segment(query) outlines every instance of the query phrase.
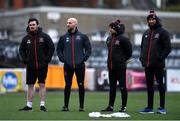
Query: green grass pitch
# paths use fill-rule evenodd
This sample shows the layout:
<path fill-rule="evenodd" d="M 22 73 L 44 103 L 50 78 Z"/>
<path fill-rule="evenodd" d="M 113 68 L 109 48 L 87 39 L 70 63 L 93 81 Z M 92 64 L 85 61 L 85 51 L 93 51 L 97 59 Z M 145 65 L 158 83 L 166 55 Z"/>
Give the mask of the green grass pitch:
<path fill-rule="evenodd" d="M 68 112 L 63 112 L 62 113 L 61 108 L 63 105 L 63 91 L 47 91 L 46 98 L 46 107 L 48 108 L 48 112 L 41 112 L 39 109 L 39 96 L 37 91 L 34 98 L 33 107 L 33 111 L 29 112 L 22 112 L 18 111 L 18 109 L 23 107 L 26 103 L 26 94 L 25 92 L 17 93 L 12 93 L 0 94 L 0 120 L 180 120 L 180 93 L 176 92 L 177 93 L 166 93 L 166 103 L 167 113 L 166 115 L 158 114 L 140 114 L 139 115 L 138 110 L 144 108 L 146 105 L 146 92 L 129 92 L 128 96 L 128 100 L 127 113 L 132 117 L 126 118 L 91 118 L 87 115 L 91 112 L 98 112 L 106 107 L 108 102 L 108 92 L 94 92 L 86 91 L 85 100 L 85 111 L 83 112 L 79 112 L 79 103 L 78 92 L 76 91 L 72 91 L 71 94 L 69 107 L 70 111 Z M 117 91 L 116 99 L 114 109 L 115 107 L 114 112 L 118 112 L 121 102 L 121 96 L 119 91 Z M 156 110 L 159 105 L 159 97 L 158 92 L 155 92 L 154 103 L 154 110 L 155 108 Z"/>

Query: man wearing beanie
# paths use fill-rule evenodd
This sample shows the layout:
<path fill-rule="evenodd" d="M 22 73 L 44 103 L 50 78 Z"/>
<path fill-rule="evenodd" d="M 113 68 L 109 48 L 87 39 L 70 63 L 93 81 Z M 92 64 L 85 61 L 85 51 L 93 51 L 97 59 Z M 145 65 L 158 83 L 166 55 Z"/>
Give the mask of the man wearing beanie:
<path fill-rule="evenodd" d="M 121 97 L 122 101 L 121 106 L 119 112 L 125 112 L 127 103 L 128 94 L 126 86 L 126 70 L 127 60 L 131 57 L 132 53 L 132 46 L 128 38 L 124 36 L 125 27 L 124 24 L 121 24 L 120 20 L 118 20 L 109 24 L 109 29 L 110 35 L 107 39 L 106 44 L 107 42 L 108 52 L 108 58 L 107 63 L 109 75 L 110 88 L 109 95 L 109 102 L 108 107 L 101 111 L 113 111 L 114 101 L 115 103 L 116 93 L 117 81 L 119 81 L 119 86 L 121 93 Z"/>
<path fill-rule="evenodd" d="M 159 19 L 154 11 L 150 11 L 149 15 L 147 17 L 147 21 L 149 28 L 149 29 L 145 31 L 142 37 L 141 47 L 140 60 L 142 64 L 142 65 L 145 69 L 145 73 L 147 89 L 147 107 L 139 111 L 141 113 L 154 113 L 153 107 L 154 89 L 154 80 L 156 80 L 158 87 L 160 98 L 160 105 L 158 109 L 157 108 L 157 113 L 164 114 L 166 114 L 165 103 L 165 81 L 163 80 L 164 74 L 165 60 L 169 54 L 171 50 L 171 46 L 169 33 L 163 28 L 160 22 L 160 19 Z"/>

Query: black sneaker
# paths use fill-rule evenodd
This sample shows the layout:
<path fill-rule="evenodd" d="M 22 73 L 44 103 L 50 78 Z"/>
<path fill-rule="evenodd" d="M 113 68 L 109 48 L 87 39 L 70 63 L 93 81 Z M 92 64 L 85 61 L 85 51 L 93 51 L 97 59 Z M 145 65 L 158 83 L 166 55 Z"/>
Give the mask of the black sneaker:
<path fill-rule="evenodd" d="M 32 107 L 24 106 L 26 107 L 24 107 L 18 110 L 21 111 L 32 111 Z"/>
<path fill-rule="evenodd" d="M 122 106 L 120 110 L 118 111 L 121 112 L 126 112 L 126 107 Z"/>
<path fill-rule="evenodd" d="M 105 112 L 112 112 L 113 111 L 113 107 L 111 106 L 109 106 L 105 109 L 100 111 Z"/>
<path fill-rule="evenodd" d="M 40 106 L 40 111 L 42 111 L 47 112 L 47 108 L 46 110 L 45 106 Z"/>
<path fill-rule="evenodd" d="M 85 110 L 83 108 L 79 108 L 79 111 L 82 112 Z"/>
<path fill-rule="evenodd" d="M 63 106 L 61 111 L 69 111 L 69 108 L 65 106 Z"/>

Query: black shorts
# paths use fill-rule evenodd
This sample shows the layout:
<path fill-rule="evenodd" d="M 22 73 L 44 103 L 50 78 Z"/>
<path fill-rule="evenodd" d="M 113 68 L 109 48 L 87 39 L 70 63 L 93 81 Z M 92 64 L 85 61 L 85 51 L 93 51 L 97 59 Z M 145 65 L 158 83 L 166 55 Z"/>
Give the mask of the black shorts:
<path fill-rule="evenodd" d="M 48 69 L 46 66 L 45 68 L 37 69 L 39 70 L 35 69 L 31 69 L 27 68 L 26 75 L 27 73 L 26 80 L 26 84 L 35 84 L 38 78 L 38 83 L 44 83 L 45 85 L 45 80 L 47 76 Z"/>

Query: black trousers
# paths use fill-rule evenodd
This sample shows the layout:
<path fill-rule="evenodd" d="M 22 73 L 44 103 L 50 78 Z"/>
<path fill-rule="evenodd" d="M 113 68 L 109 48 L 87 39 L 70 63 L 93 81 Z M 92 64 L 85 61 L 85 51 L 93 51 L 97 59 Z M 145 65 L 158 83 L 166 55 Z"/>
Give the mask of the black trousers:
<path fill-rule="evenodd" d="M 127 103 L 127 99 L 128 95 L 126 85 L 126 68 L 122 68 L 124 69 L 113 70 L 109 70 L 109 80 L 110 84 L 109 99 L 109 106 L 112 106 L 113 108 L 116 96 L 117 81 L 119 81 L 119 85 L 121 93 L 122 104 L 121 105 L 122 107 L 126 107 Z"/>
<path fill-rule="evenodd" d="M 164 68 L 160 68 L 146 67 L 145 70 L 146 83 L 147 87 L 147 92 L 148 100 L 147 105 L 149 108 L 153 108 L 154 96 L 154 79 L 155 79 L 158 85 L 158 87 L 160 98 L 160 107 L 163 107 L 164 109 L 165 103 L 165 82 L 163 78 L 164 76 Z"/>
<path fill-rule="evenodd" d="M 79 103 L 80 107 L 79 105 L 80 108 L 84 108 L 84 100 L 85 92 L 84 85 L 85 69 L 85 65 L 84 63 L 79 66 L 75 68 L 73 68 L 65 64 L 64 67 L 64 71 L 65 83 L 64 98 L 64 106 L 68 107 L 69 103 L 69 101 L 71 90 L 72 80 L 74 72 L 75 72 L 76 76 L 79 89 Z"/>

